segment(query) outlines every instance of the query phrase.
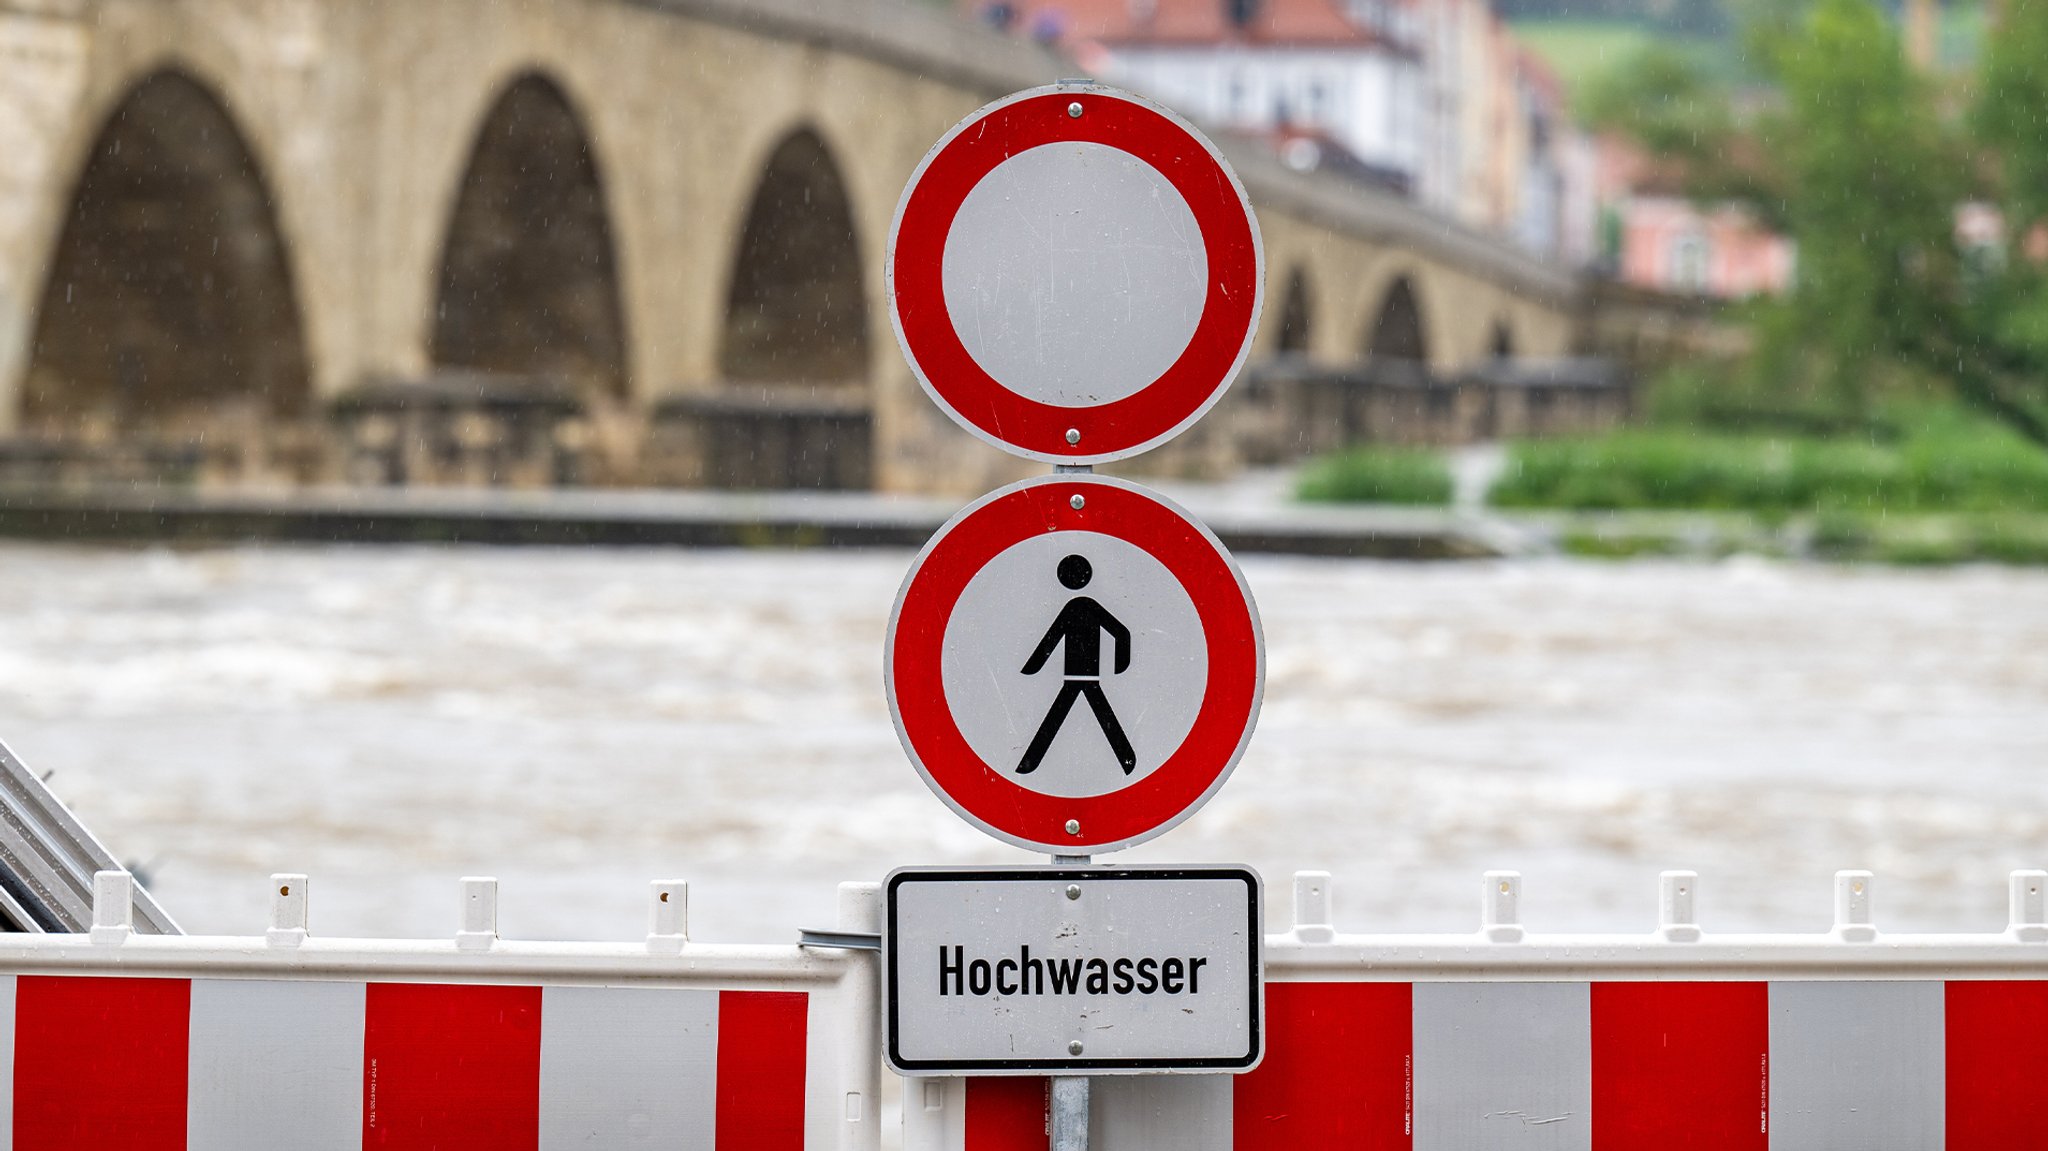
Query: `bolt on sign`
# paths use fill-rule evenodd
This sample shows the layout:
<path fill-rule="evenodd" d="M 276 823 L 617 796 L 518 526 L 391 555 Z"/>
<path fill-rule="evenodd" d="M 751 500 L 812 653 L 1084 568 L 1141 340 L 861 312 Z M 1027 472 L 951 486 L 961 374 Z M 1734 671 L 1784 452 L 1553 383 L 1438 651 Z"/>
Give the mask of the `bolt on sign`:
<path fill-rule="evenodd" d="M 1214 535 L 1179 507 L 1133 483 L 1085 473 L 1167 442 L 1214 406 L 1244 362 L 1262 309 L 1264 253 L 1244 189 L 1211 143 L 1171 112 L 1130 94 L 1093 84 L 1058 84 L 1018 93 L 983 108 L 945 135 L 910 178 L 892 227 L 886 276 L 892 320 L 909 364 L 934 403 L 975 436 L 1022 457 L 1061 465 L 1058 473 L 1003 487 L 973 503 L 937 532 L 913 563 L 891 615 L 883 671 L 893 720 L 910 761 L 938 797 L 969 823 L 1012 845 L 1054 854 L 1057 866 L 968 872 L 910 868 L 891 873 L 884 938 L 889 1061 L 903 1074 L 1247 1070 L 1262 1053 L 1258 876 L 1246 869 L 1112 869 L 1071 865 L 1157 836 L 1189 817 L 1220 789 L 1249 743 L 1263 692 L 1263 644 L 1256 607 L 1239 570 Z"/>

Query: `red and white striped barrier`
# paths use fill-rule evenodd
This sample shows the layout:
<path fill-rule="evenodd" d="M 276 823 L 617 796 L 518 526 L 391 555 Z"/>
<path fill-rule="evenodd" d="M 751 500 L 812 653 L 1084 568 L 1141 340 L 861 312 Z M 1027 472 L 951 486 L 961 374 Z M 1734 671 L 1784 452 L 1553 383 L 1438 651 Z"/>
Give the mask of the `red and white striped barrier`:
<path fill-rule="evenodd" d="M 652 931 L 644 945 L 504 942 L 495 933 L 495 884 L 466 880 L 463 928 L 452 942 L 318 940 L 304 934 L 304 876 L 276 877 L 278 914 L 264 939 L 134 935 L 127 927 L 127 876 L 103 874 L 92 936 L 0 936 L 0 1094 L 0 1151 L 123 1149 L 373 1149 L 460 1151 L 640 1146 L 718 1151 L 872 1151 L 880 1142 L 874 958 L 837 949 L 687 944 L 683 934 L 683 884 L 655 884 Z M 875 884 L 842 886 L 842 927 L 872 928 Z"/>
<path fill-rule="evenodd" d="M 1476 937 L 1339 937 L 1328 924 L 1326 874 L 1297 876 L 1297 929 L 1267 940 L 1266 1059 L 1246 1075 L 1096 1079 L 1092 1123 L 1099 1147 L 1159 1147 L 1182 1151 L 1464 1151 L 1523 1147 L 1571 1151 L 1732 1150 L 1994 1151 L 2048 1147 L 2048 873 L 2014 874 L 2011 927 L 1995 936 L 1881 936 L 1869 920 L 1870 875 L 1844 872 L 1837 880 L 1837 927 L 1823 936 L 1705 936 L 1691 919 L 1696 876 L 1666 874 L 1664 926 L 1648 937 L 1547 937 L 1527 934 L 1517 921 L 1518 876 L 1489 873 L 1482 930 Z M 913 1082 L 905 1093 L 905 1151 L 1041 1151 L 1046 1144 L 1044 1079 L 984 1079 Z"/>

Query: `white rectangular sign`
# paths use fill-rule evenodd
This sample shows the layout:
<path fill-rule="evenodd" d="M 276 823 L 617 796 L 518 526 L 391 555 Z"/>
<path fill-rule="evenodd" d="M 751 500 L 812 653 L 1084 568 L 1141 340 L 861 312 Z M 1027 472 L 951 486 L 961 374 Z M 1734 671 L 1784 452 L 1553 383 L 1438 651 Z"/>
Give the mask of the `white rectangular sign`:
<path fill-rule="evenodd" d="M 1256 1065 L 1262 1053 L 1260 882 L 1255 872 L 1238 866 L 1119 869 L 1088 867 L 1018 867 L 965 870 L 901 869 L 887 877 L 884 943 L 887 1057 L 892 1068 L 905 1075 L 1242 1071 Z"/>

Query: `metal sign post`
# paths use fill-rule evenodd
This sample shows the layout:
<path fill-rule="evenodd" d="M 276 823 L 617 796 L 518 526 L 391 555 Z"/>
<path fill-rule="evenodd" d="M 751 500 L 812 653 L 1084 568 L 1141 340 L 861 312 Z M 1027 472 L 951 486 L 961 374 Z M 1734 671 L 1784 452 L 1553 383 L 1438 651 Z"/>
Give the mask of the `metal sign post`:
<path fill-rule="evenodd" d="M 1014 454 L 1056 465 L 1056 474 L 993 491 L 940 529 L 914 562 L 891 616 L 884 683 L 898 734 L 919 775 L 958 815 L 1000 840 L 1051 854 L 1053 867 L 1003 876 L 898 872 L 891 876 L 885 944 L 892 1065 L 905 1074 L 1051 1069 L 1051 1147 L 1079 1151 L 1088 1145 L 1090 1079 L 1061 1069 L 1128 1072 L 1250 1068 L 1262 1051 L 1257 875 L 1235 868 L 1229 878 L 1088 868 L 1094 854 L 1142 843 L 1188 818 L 1220 788 L 1247 746 L 1263 690 L 1263 647 L 1255 605 L 1228 552 L 1191 516 L 1138 486 L 1086 473 L 1167 442 L 1215 405 L 1247 357 L 1263 304 L 1263 248 L 1248 197 L 1214 145 L 1168 110 L 1115 88 L 1071 82 L 1023 91 L 977 110 L 937 143 L 909 180 L 892 226 L 885 274 L 892 321 L 910 367 L 932 400 L 967 431 Z M 1065 1005 L 1004 977 L 1033 969 L 1029 948 L 1059 956 L 1066 978 L 1089 974 Z M 1150 964 L 1153 989 L 1189 994 L 1169 1013 L 1128 1000 Z M 1094 1016 L 1112 1055 L 1074 1031 L 1078 1019 Z M 1213 963 L 1206 994 L 1195 1004 L 1192 970 Z"/>
<path fill-rule="evenodd" d="M 1052 1077 L 1048 1083 L 1048 1133 L 1049 1151 L 1089 1151 L 1092 1102 L 1091 1080 L 1086 1076 L 1061 1075 Z M 1086 866 L 1092 863 L 1092 857 L 1087 855 L 1065 856 L 1054 853 L 1049 860 L 1056 867 L 1066 864 Z"/>

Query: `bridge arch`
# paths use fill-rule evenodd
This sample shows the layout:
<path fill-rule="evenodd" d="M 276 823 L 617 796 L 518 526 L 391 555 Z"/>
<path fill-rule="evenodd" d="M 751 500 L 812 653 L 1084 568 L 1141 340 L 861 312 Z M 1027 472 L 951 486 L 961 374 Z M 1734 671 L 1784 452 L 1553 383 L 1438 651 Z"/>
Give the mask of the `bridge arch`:
<path fill-rule="evenodd" d="M 103 427 L 191 431 L 233 408 L 254 415 L 295 416 L 306 409 L 312 388 L 306 330 L 275 199 L 249 138 L 214 87 L 180 66 L 162 66 L 147 72 L 120 92 L 87 149 L 67 203 L 35 316 L 21 405 L 24 426 L 59 433 Z"/>
<path fill-rule="evenodd" d="M 1381 296 L 1379 305 L 1366 331 L 1362 350 L 1366 359 L 1428 363 L 1431 359 L 1431 344 L 1427 323 L 1414 277 L 1404 272 L 1395 276 Z"/>
<path fill-rule="evenodd" d="M 1306 270 L 1298 265 L 1289 274 L 1283 296 L 1280 312 L 1280 325 L 1275 344 L 1275 354 L 1284 357 L 1306 357 L 1312 352 L 1314 331 L 1313 316 L 1313 298 Z"/>
<path fill-rule="evenodd" d="M 512 77 L 492 100 L 476 131 L 450 213 L 442 245 L 429 354 L 435 364 L 560 380 L 587 396 L 625 397 L 629 386 L 627 335 L 608 192 L 584 119 L 562 86 L 543 71 L 527 70 Z"/>
<path fill-rule="evenodd" d="M 842 167 L 817 129 L 805 125 L 786 132 L 769 152 L 747 205 L 730 266 L 719 354 L 719 373 L 728 382 L 828 385 L 867 384 L 871 363 L 869 306 L 856 216 Z"/>

